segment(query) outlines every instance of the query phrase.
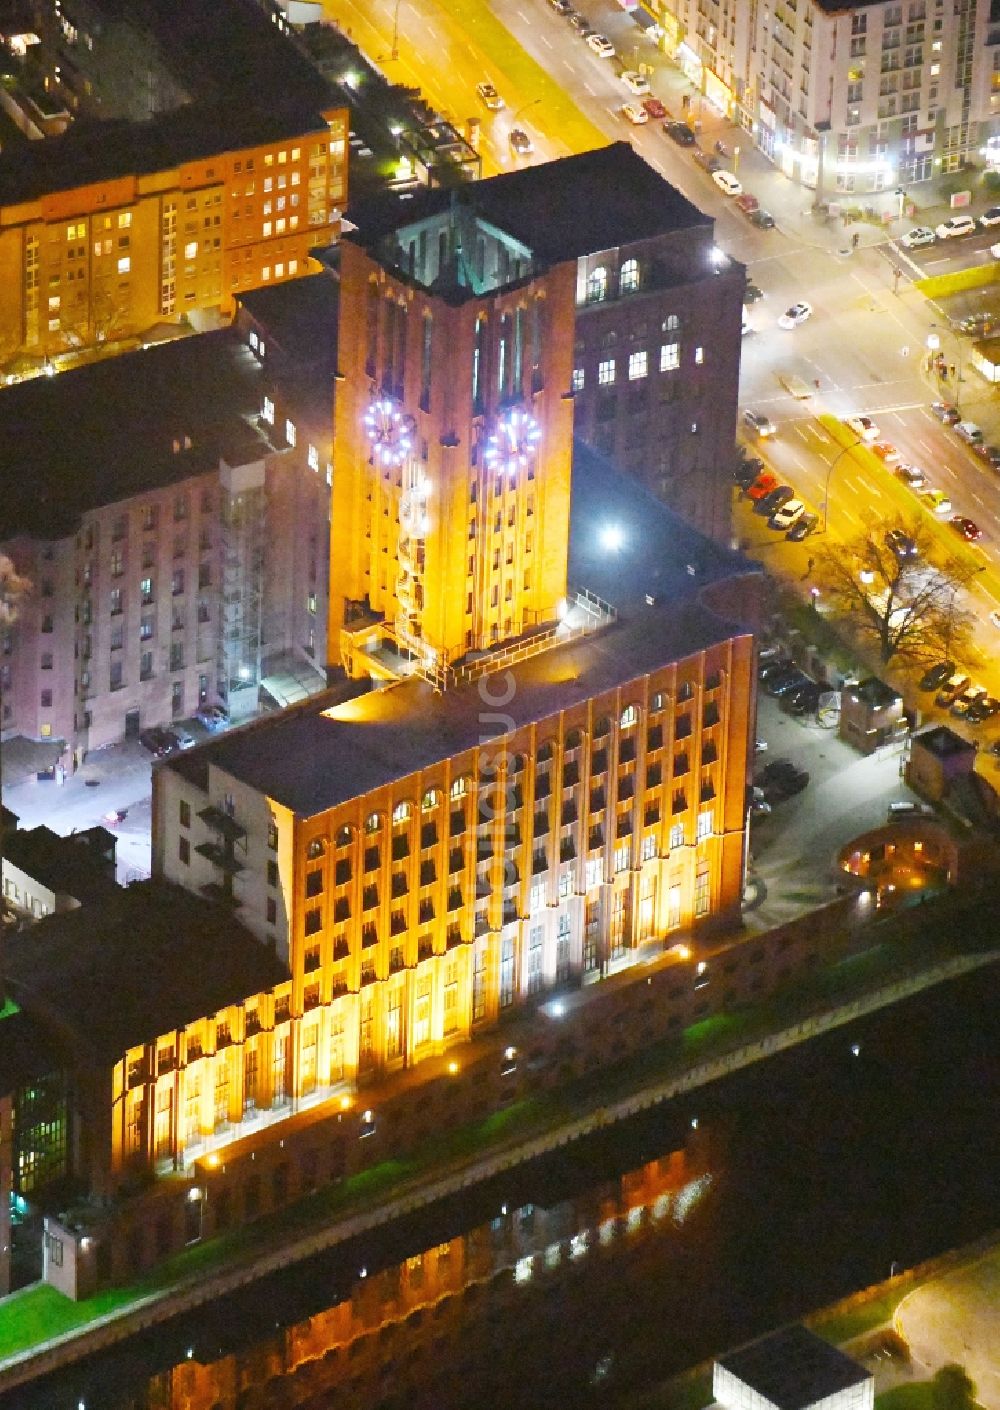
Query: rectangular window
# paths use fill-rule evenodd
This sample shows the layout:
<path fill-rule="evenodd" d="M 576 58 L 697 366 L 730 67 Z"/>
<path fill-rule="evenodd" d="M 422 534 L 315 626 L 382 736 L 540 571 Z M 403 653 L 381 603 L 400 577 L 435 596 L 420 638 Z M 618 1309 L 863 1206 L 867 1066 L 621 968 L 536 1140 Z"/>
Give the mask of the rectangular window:
<path fill-rule="evenodd" d="M 602 386 L 608 386 L 615 384 L 616 372 L 616 366 L 614 358 L 600 360 L 598 367 L 598 384 Z"/>
<path fill-rule="evenodd" d="M 574 368 L 572 375 L 572 390 L 575 392 L 583 392 L 585 385 L 585 369 L 581 368 Z"/>
<path fill-rule="evenodd" d="M 702 840 L 708 837 L 712 834 L 714 823 L 714 809 L 704 809 L 699 812 L 697 822 L 697 840 Z"/>
<path fill-rule="evenodd" d="M 663 372 L 680 368 L 680 345 L 676 342 L 661 344 L 660 353 L 659 370 Z"/>
<path fill-rule="evenodd" d="M 515 945 L 513 937 L 503 937 L 501 944 L 500 970 L 499 1004 L 501 1008 L 512 1006 L 514 999 L 515 965 Z"/>
<path fill-rule="evenodd" d="M 646 378 L 648 374 L 648 353 L 644 350 L 630 352 L 628 366 L 628 375 L 630 382 Z"/>

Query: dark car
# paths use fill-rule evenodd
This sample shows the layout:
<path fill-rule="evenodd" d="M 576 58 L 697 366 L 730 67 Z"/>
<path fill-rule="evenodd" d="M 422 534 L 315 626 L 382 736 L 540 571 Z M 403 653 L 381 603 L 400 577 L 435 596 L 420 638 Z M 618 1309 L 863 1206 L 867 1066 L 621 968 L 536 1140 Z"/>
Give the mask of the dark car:
<path fill-rule="evenodd" d="M 758 670 L 758 677 L 763 682 L 780 673 L 794 667 L 795 663 L 789 656 L 780 651 L 760 663 Z"/>
<path fill-rule="evenodd" d="M 763 787 L 766 800 L 771 804 L 779 802 L 794 796 L 805 789 L 809 782 L 810 775 L 804 770 L 793 768 L 768 780 Z"/>
<path fill-rule="evenodd" d="M 932 413 L 941 421 L 946 425 L 955 425 L 961 418 L 961 414 L 957 408 L 951 404 L 944 402 L 934 402 L 931 406 Z"/>
<path fill-rule="evenodd" d="M 885 538 L 886 545 L 901 562 L 917 557 L 918 551 L 915 540 L 901 529 L 893 528 L 886 533 Z"/>
<path fill-rule="evenodd" d="M 822 689 L 817 683 L 811 681 L 782 695 L 781 702 L 782 709 L 793 715 L 797 716 L 815 712 L 817 710 Z"/>
<path fill-rule="evenodd" d="M 775 221 L 773 216 L 766 210 L 762 208 L 758 208 L 750 213 L 748 217 L 751 224 L 758 228 L 765 229 L 771 229 L 775 227 Z"/>
<path fill-rule="evenodd" d="M 513 153 L 519 156 L 530 155 L 534 152 L 533 144 L 529 136 L 522 128 L 512 128 L 509 133 L 509 144 Z"/>
<path fill-rule="evenodd" d="M 178 745 L 176 738 L 163 728 L 155 727 L 142 730 L 139 735 L 139 740 L 143 747 L 156 757 L 164 757 L 173 751 Z"/>
<path fill-rule="evenodd" d="M 766 688 L 768 694 L 775 698 L 780 699 L 790 695 L 811 683 L 809 677 L 803 672 L 797 669 L 792 673 L 775 681 L 768 682 Z"/>
<path fill-rule="evenodd" d="M 743 490 L 747 490 L 761 472 L 753 462 L 745 461 L 739 461 L 734 469 L 733 476 L 735 483 Z"/>
<path fill-rule="evenodd" d="M 594 32 L 585 16 L 570 8 L 570 10 L 564 12 L 569 21 L 571 27 L 579 33 L 586 31 L 587 34 Z"/>
<path fill-rule="evenodd" d="M 974 453 L 982 459 L 994 469 L 1000 469 L 1000 446 L 996 445 L 983 443 L 972 447 Z"/>
<path fill-rule="evenodd" d="M 977 698 L 969 707 L 966 714 L 967 721 L 974 723 L 981 723 L 993 717 L 1000 709 L 1000 700 L 988 695 L 984 695 Z"/>
<path fill-rule="evenodd" d="M 721 170 L 722 165 L 718 158 L 697 148 L 692 154 L 695 162 L 710 174 L 714 174 L 717 171 Z"/>
<path fill-rule="evenodd" d="M 918 688 L 925 691 L 937 690 L 945 681 L 949 679 L 955 670 L 955 662 L 950 660 L 941 660 L 928 668 L 918 682 Z"/>
<path fill-rule="evenodd" d="M 816 513 L 808 512 L 800 518 L 797 524 L 793 525 L 786 533 L 786 538 L 791 541 L 798 542 L 808 537 L 816 528 L 819 522 L 819 517 Z"/>
<path fill-rule="evenodd" d="M 950 521 L 951 527 L 964 539 L 968 542 L 974 542 L 982 537 L 982 531 L 976 523 L 969 517 L 955 514 Z"/>
<path fill-rule="evenodd" d="M 678 145 L 689 147 L 694 146 L 696 141 L 694 133 L 686 123 L 678 120 L 669 120 L 663 123 L 663 131 Z"/>
<path fill-rule="evenodd" d="M 755 284 L 751 281 L 748 281 L 744 292 L 744 301 L 748 304 L 755 303 L 764 297 L 763 291 Z"/>
<path fill-rule="evenodd" d="M 795 497 L 795 490 L 789 485 L 779 485 L 759 499 L 754 506 L 754 513 L 769 517 L 777 511 L 786 502 Z"/>
<path fill-rule="evenodd" d="M 569 0 L 548 0 L 551 6 L 559 15 L 565 15 L 572 11 L 573 8 Z"/>

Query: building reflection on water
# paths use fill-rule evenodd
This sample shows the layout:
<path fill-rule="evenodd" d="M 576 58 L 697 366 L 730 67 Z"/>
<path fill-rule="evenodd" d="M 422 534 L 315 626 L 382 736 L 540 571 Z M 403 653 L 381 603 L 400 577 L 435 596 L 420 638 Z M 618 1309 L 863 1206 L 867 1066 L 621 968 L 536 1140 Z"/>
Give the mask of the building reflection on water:
<path fill-rule="evenodd" d="M 515 1329 L 523 1316 L 534 1322 L 539 1298 L 571 1320 L 575 1313 L 600 1321 L 593 1294 L 608 1279 L 594 1265 L 624 1256 L 633 1262 L 643 1242 L 654 1246 L 661 1261 L 713 1186 L 703 1141 L 694 1141 L 687 1150 L 677 1150 L 579 1196 L 549 1205 L 502 1206 L 494 1219 L 380 1271 L 360 1268 L 349 1294 L 330 1307 L 230 1355 L 202 1363 L 193 1355 L 150 1380 L 144 1404 L 151 1410 L 272 1410 L 276 1407 L 444 1406 L 484 1401 L 490 1358 L 510 1355 L 519 1341 Z M 575 1371 L 583 1383 L 595 1387 L 612 1371 L 614 1356 L 595 1324 L 592 1357 Z M 515 1368 L 494 1366 L 493 1372 L 501 1383 Z"/>

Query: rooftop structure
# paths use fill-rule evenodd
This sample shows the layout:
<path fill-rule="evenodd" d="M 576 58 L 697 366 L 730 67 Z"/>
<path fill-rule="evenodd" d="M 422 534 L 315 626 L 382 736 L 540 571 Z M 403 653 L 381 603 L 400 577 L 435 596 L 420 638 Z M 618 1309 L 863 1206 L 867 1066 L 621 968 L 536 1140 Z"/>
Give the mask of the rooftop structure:
<path fill-rule="evenodd" d="M 89 903 L 99 903 L 116 890 L 116 835 L 101 825 L 62 837 L 44 825 L 28 830 L 12 830 L 4 835 L 2 857 L 3 895 L 8 904 L 17 911 L 35 917 Z"/>
<path fill-rule="evenodd" d="M 840 1350 L 801 1325 L 791 1326 L 765 1337 L 741 1349 L 716 1359 L 712 1385 L 716 1401 L 728 1410 L 809 1410 L 821 1406 L 826 1410 L 869 1410 L 874 1402 L 874 1382 L 872 1374 Z"/>

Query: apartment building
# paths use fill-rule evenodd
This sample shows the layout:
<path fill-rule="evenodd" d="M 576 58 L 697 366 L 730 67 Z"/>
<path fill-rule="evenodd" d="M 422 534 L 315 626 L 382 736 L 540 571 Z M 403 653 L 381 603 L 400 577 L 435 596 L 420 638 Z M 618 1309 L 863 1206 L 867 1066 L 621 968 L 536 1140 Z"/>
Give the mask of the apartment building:
<path fill-rule="evenodd" d="M 955 169 L 974 157 L 996 130 L 1000 92 L 1000 18 L 989 0 L 881 0 L 877 3 L 840 3 L 836 0 L 779 0 L 774 6 L 726 0 L 648 0 L 663 30 L 665 45 L 706 100 L 742 125 L 761 149 L 793 179 L 815 188 L 822 198 L 903 187 Z"/>
<path fill-rule="evenodd" d="M 5 434 L 0 459 L 6 492 L 0 510 L 0 545 L 33 584 L 16 621 L 0 635 L 3 734 L 65 741 L 68 759 L 152 725 L 190 716 L 201 703 L 223 703 L 236 718 L 259 709 L 261 686 L 283 705 L 288 675 L 314 690 L 324 685 L 330 439 L 329 404 L 332 367 L 313 395 L 314 420 L 289 405 L 279 425 L 260 360 L 236 331 L 223 330 L 24 383 L 3 391 Z"/>

